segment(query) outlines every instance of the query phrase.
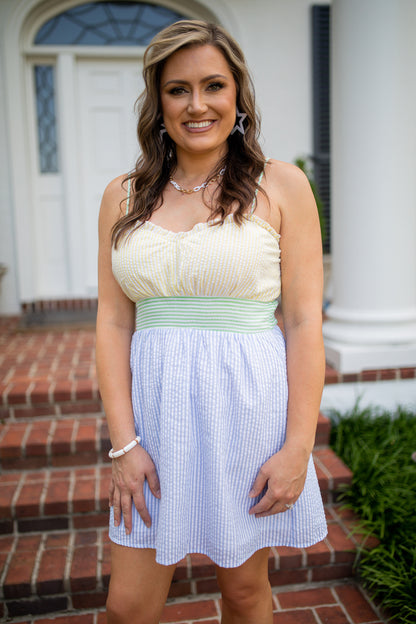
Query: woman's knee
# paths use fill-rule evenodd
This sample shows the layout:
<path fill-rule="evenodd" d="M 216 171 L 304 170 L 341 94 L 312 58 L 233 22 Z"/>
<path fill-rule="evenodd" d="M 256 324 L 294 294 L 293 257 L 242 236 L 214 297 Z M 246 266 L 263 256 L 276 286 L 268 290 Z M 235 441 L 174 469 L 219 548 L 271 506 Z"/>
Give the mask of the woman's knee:
<path fill-rule="evenodd" d="M 138 595 L 128 595 L 125 591 L 121 590 L 117 591 L 117 588 L 113 586 L 109 591 L 106 604 L 107 624 L 158 624 L 161 612 L 163 609 L 163 604 L 159 604 L 155 601 L 147 599 Z"/>

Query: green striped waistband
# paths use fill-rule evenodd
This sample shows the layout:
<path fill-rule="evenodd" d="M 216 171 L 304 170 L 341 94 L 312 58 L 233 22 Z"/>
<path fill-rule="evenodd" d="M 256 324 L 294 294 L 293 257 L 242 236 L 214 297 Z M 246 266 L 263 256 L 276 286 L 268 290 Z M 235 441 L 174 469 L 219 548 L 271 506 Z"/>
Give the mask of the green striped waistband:
<path fill-rule="evenodd" d="M 262 302 L 245 299 L 222 297 L 196 296 L 180 296 L 178 297 L 158 297 L 141 300 L 136 303 L 136 330 L 158 327 L 189 327 L 201 329 L 246 333 L 258 332 L 273 328 L 277 324 L 274 314 L 278 301 Z"/>

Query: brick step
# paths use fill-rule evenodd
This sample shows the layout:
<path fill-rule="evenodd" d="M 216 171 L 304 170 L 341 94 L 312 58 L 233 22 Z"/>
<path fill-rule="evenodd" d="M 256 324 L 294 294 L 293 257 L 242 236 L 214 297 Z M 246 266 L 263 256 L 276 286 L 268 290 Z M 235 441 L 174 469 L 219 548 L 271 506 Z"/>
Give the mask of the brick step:
<path fill-rule="evenodd" d="M 334 581 L 324 587 L 320 585 L 306 585 L 298 587 L 273 587 L 273 624 L 295 624 L 339 623 L 382 624 L 386 621 L 381 616 L 360 587 L 352 579 L 345 581 Z M 220 596 L 215 594 L 210 597 L 187 597 L 168 600 L 160 620 L 161 624 L 220 624 L 221 604 Z M 8 617 L 7 622 L 14 624 L 106 624 L 106 615 L 103 608 L 91 610 L 78 610 L 69 614 L 56 613 L 38 617 Z"/>
<path fill-rule="evenodd" d="M 4 536 L 0 537 L 0 575 L 5 616 L 17 617 L 30 613 L 48 613 L 66 610 L 99 608 L 104 605 L 110 570 L 110 545 L 105 528 L 73 531 L 56 531 Z M 353 566 L 360 537 L 349 533 L 357 520 L 352 514 L 341 510 L 338 506 L 330 505 L 326 508 L 328 523 L 328 537 L 318 544 L 304 549 L 281 547 L 272 548 L 269 561 L 269 573 L 272 586 L 276 587 L 305 584 L 304 589 L 318 583 L 326 583 L 353 575 Z M 196 600 L 199 595 L 218 592 L 213 564 L 205 555 L 193 554 L 179 562 L 170 591 L 170 598 L 186 597 Z M 217 613 L 206 613 L 205 617 L 215 617 Z M 178 618 L 165 621 L 183 621 Z M 187 621 L 192 617 L 188 614 Z"/>
<path fill-rule="evenodd" d="M 111 465 L 101 464 L 93 467 L 73 467 L 66 469 L 47 468 L 42 470 L 3 473 L 0 477 L 0 533 L 23 533 L 33 531 L 76 529 L 105 526 L 107 522 L 108 502 L 108 488 L 111 472 Z M 341 484 L 351 483 L 351 472 L 334 453 L 331 449 L 323 447 L 314 451 L 314 460 L 324 503 L 332 503 L 336 497 L 336 491 Z"/>
<path fill-rule="evenodd" d="M 105 419 L 102 414 L 98 414 L 94 417 L 83 416 L 60 418 L 45 418 L 25 419 L 21 421 L 10 421 L 5 424 L 0 433 L 0 466 L 4 471 L 21 470 L 33 470 L 46 467 L 63 467 L 79 465 L 94 465 L 108 460 L 108 451 L 111 446 Z M 329 444 L 330 421 L 320 413 L 316 436 L 316 448 Z"/>

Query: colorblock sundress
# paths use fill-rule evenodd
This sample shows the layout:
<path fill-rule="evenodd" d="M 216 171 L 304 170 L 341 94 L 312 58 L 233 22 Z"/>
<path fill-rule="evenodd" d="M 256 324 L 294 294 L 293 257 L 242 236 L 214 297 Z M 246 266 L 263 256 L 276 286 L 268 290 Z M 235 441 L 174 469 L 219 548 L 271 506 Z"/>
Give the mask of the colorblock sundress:
<path fill-rule="evenodd" d="M 327 532 L 324 510 L 312 458 L 309 462 L 304 490 L 292 509 L 272 516 L 257 518 L 248 512 L 262 497 L 249 498 L 249 492 L 263 463 L 281 448 L 285 440 L 288 398 L 285 341 L 274 315 L 281 287 L 279 234 L 265 221 L 254 214 L 255 197 L 251 209 L 240 227 L 229 214 L 222 225 L 213 221 L 197 224 L 190 231 L 174 232 L 147 221 L 136 226 L 131 234 L 112 251 L 113 273 L 125 294 L 136 304 L 136 328 L 131 345 L 132 398 L 136 431 L 155 464 L 161 485 L 161 498 L 156 500 L 145 481 L 144 494 L 153 525 L 147 529 L 133 505 L 133 525 L 131 535 L 126 535 L 123 522 L 115 528 L 112 511 L 110 515 L 110 540 L 125 546 L 156 549 L 156 562 L 166 565 L 177 563 L 189 553 L 203 553 L 221 567 L 238 567 L 258 550 L 268 546 L 306 547 L 323 539 Z"/>

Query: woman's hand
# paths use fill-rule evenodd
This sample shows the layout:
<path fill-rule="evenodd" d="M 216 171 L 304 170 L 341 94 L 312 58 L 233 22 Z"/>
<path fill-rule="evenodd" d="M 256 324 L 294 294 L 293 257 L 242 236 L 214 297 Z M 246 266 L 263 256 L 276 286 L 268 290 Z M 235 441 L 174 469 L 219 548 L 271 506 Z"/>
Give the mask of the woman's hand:
<path fill-rule="evenodd" d="M 267 485 L 267 490 L 260 501 L 250 509 L 249 513 L 261 517 L 267 516 L 287 511 L 289 505 L 293 505 L 300 495 L 304 487 L 307 471 L 309 456 L 304 452 L 283 446 L 281 450 L 268 459 L 261 468 L 254 483 L 249 495 L 252 498 L 259 496 Z"/>
<path fill-rule="evenodd" d="M 115 526 L 119 526 L 122 513 L 127 536 L 132 531 L 132 501 L 148 529 L 151 525 L 151 519 L 145 503 L 143 488 L 144 481 L 147 479 L 150 489 L 155 497 L 160 498 L 160 485 L 155 466 L 149 454 L 139 445 L 119 458 L 112 460 L 112 477 L 109 492 L 109 503 L 113 508 Z"/>

